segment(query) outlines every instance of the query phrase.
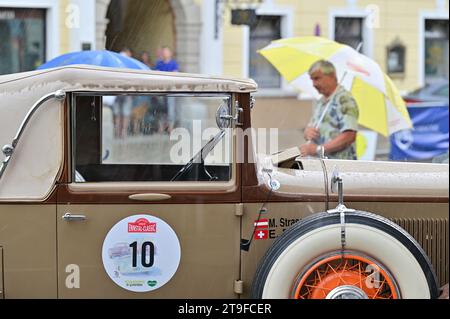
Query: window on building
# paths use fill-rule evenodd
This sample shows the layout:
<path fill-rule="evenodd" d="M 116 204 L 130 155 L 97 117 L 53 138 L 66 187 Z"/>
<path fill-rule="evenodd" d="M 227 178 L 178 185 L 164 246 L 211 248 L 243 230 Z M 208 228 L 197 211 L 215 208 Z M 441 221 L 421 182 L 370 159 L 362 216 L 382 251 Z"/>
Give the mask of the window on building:
<path fill-rule="evenodd" d="M 449 79 L 449 62 L 448 58 L 449 54 L 449 25 L 448 20 L 440 20 L 430 19 L 425 21 L 425 81 L 430 82 L 444 78 Z"/>
<path fill-rule="evenodd" d="M 388 46 L 387 51 L 387 73 L 390 75 L 399 74 L 403 74 L 405 71 L 405 63 L 406 47 L 397 38 L 392 44 Z"/>
<path fill-rule="evenodd" d="M 5 8 L 0 8 L 0 74 L 6 74 L 34 70 L 45 61 L 45 9 L 27 9 Z"/>
<path fill-rule="evenodd" d="M 363 45 L 360 50 L 360 52 L 364 52 L 363 21 L 363 18 L 336 17 L 335 20 L 335 41 L 344 44 L 348 45 L 353 48 L 356 49 L 361 42 Z"/>
<path fill-rule="evenodd" d="M 281 16 L 268 16 L 264 15 L 262 16 L 257 16 L 257 21 L 254 25 L 250 27 L 250 50 L 249 55 L 250 59 L 249 63 L 249 76 L 257 82 L 260 88 L 281 88 L 281 78 L 279 72 L 263 57 L 257 52 L 259 50 L 271 43 L 271 41 L 276 40 L 281 38 Z"/>

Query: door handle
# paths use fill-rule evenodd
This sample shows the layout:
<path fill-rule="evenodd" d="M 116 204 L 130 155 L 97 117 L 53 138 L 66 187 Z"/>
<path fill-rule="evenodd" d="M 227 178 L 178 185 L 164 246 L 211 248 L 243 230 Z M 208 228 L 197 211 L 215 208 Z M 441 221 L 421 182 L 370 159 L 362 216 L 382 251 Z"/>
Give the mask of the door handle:
<path fill-rule="evenodd" d="M 171 196 L 167 194 L 149 193 L 145 193 L 147 194 L 134 194 L 129 196 L 129 199 L 139 201 L 158 201 L 167 200 L 171 198 Z"/>
<path fill-rule="evenodd" d="M 62 218 L 63 219 L 66 221 L 83 221 L 87 219 L 88 218 L 84 215 L 76 215 L 69 213 L 67 213 L 63 215 Z"/>

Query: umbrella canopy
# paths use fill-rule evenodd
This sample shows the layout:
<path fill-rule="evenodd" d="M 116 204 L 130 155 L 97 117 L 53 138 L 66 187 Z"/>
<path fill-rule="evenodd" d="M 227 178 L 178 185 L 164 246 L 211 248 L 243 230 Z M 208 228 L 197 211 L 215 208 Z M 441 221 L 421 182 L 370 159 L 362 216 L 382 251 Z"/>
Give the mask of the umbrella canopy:
<path fill-rule="evenodd" d="M 106 50 L 98 50 L 96 51 L 85 51 L 73 52 L 62 55 L 55 58 L 38 67 L 38 69 L 44 69 L 76 64 L 81 64 L 94 65 L 108 67 L 116 67 L 134 69 L 149 70 L 149 67 L 137 60 L 133 58 L 122 55 L 118 53 Z"/>
<path fill-rule="evenodd" d="M 384 74 L 378 64 L 369 58 L 350 47 L 325 38 L 312 36 L 277 40 L 259 51 L 281 74 L 288 81 L 302 91 L 307 92 L 317 97 L 318 93 L 314 88 L 308 73 L 310 67 L 314 62 L 324 59 L 333 63 L 336 67 L 338 79 L 342 79 L 341 84 L 351 92 L 359 107 L 359 123 L 364 126 L 386 136 L 403 129 L 411 128 L 412 124 L 404 101 L 390 78 Z"/>

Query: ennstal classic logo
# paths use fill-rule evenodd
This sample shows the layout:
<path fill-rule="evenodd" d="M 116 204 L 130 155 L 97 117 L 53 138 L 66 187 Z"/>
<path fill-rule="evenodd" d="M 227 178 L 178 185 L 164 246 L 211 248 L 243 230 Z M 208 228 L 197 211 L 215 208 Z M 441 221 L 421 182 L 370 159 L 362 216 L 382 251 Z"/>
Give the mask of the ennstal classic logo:
<path fill-rule="evenodd" d="M 156 233 L 156 223 L 149 222 L 147 219 L 143 218 L 139 218 L 134 222 L 128 223 L 128 233 Z"/>

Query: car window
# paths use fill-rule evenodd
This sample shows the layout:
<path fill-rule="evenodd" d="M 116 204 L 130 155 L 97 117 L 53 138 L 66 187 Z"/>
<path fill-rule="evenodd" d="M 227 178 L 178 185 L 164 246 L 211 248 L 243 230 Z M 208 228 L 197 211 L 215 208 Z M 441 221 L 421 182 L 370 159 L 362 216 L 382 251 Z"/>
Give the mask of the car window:
<path fill-rule="evenodd" d="M 450 86 L 446 85 L 441 87 L 432 94 L 439 96 L 446 97 L 448 98 L 449 96 L 449 87 Z"/>
<path fill-rule="evenodd" d="M 411 95 L 417 95 L 421 94 L 425 92 L 430 88 L 430 84 L 426 83 L 428 84 L 426 84 L 422 87 L 418 88 L 414 90 L 409 93 Z"/>
<path fill-rule="evenodd" d="M 153 94 L 99 95 L 80 94 L 75 96 L 73 112 L 73 159 L 74 163 L 73 180 L 78 183 L 89 182 L 104 182 L 139 181 L 158 182 L 181 181 L 227 181 L 231 179 L 232 148 L 229 130 L 220 130 L 216 123 L 216 111 L 223 103 L 230 109 L 231 95 L 157 95 Z"/>

